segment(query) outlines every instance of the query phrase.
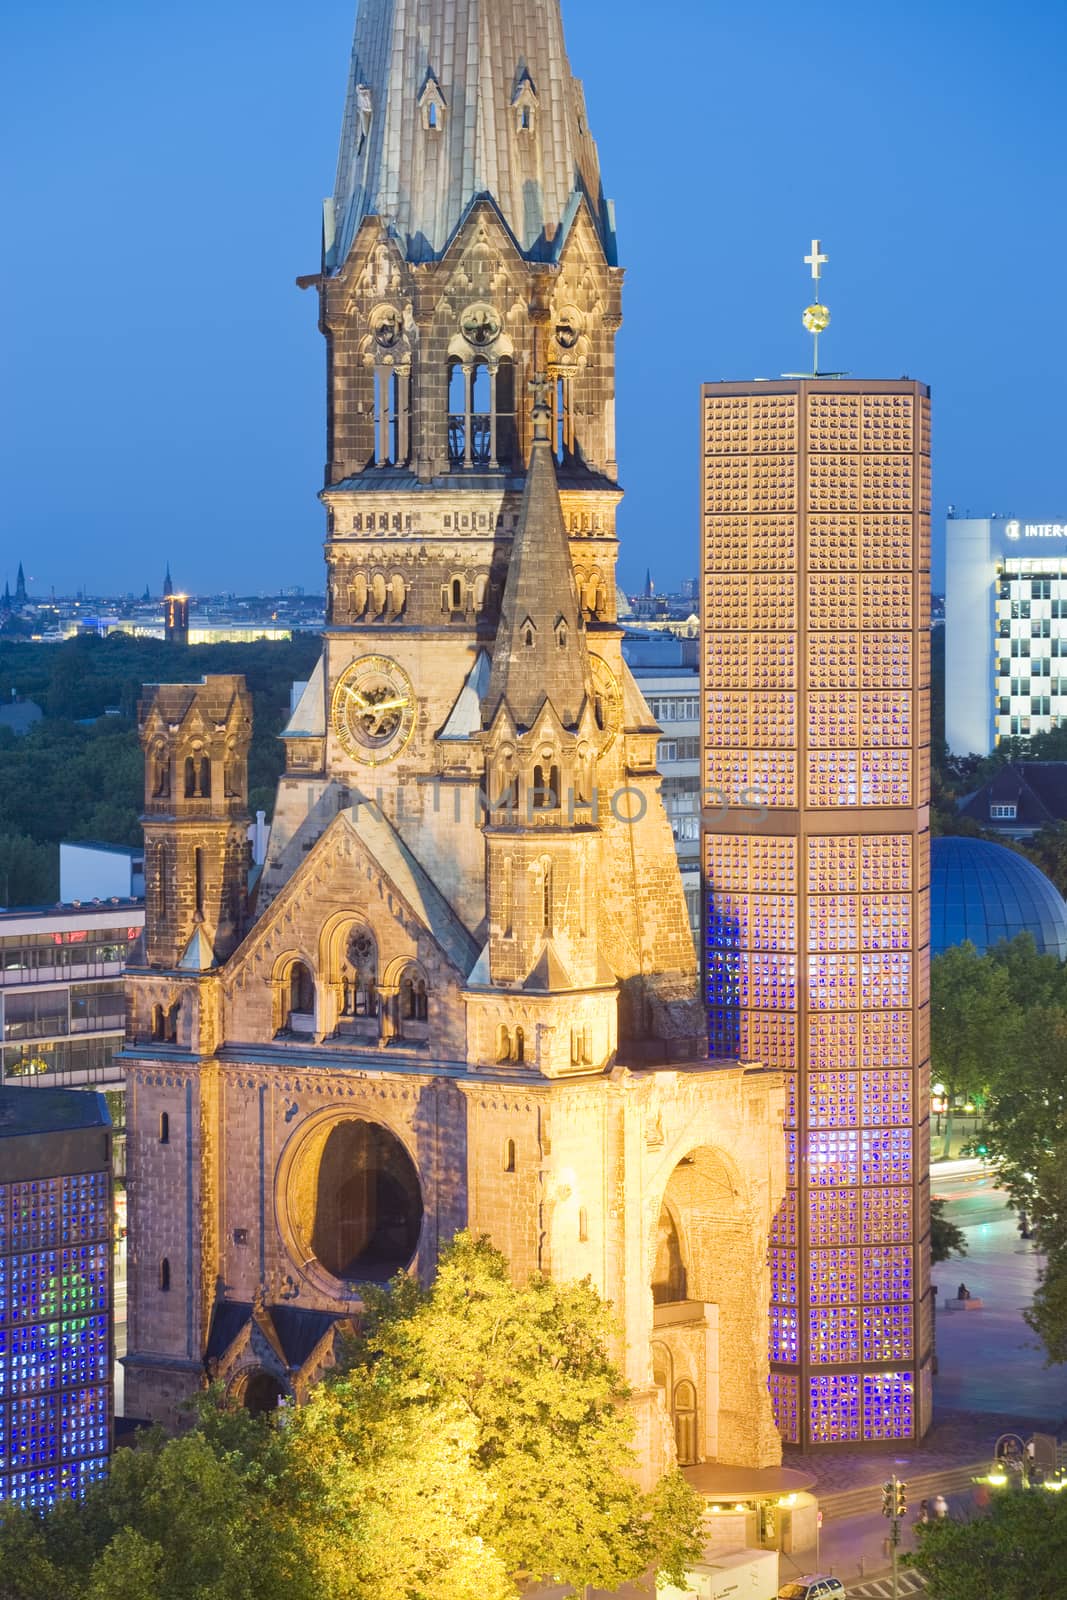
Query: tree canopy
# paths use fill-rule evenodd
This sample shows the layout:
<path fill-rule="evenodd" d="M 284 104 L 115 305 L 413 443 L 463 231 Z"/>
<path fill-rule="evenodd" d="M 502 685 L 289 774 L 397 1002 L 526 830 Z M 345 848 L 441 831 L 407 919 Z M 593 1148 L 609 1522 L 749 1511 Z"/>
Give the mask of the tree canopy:
<path fill-rule="evenodd" d="M 13 691 L 40 704 L 46 715 L 22 736 L 0 728 L 0 905 L 49 904 L 59 898 L 58 843 L 64 839 L 138 845 L 142 837 L 139 818 L 143 803 L 143 758 L 136 731 L 136 704 L 146 682 L 197 680 L 206 673 L 243 672 L 254 697 L 253 737 L 249 757 L 249 810 L 271 812 L 284 754 L 277 736 L 287 716 L 291 682 L 308 677 L 322 645 L 317 636 L 301 635 L 289 642 L 183 647 L 116 634 L 105 638 L 84 635 L 61 644 L 15 643 L 0 639 L 0 700 L 9 700 Z"/>
<path fill-rule="evenodd" d="M 0 1519 L 0 1600 L 62 1600 L 74 1592 L 95 1600 L 434 1600 L 515 1600 L 523 1575 L 614 1588 L 654 1566 L 677 1579 L 698 1554 L 699 1500 L 675 1471 L 647 1495 L 637 1488 L 625 1386 L 608 1353 L 615 1334 L 609 1311 L 588 1282 L 558 1284 L 538 1276 L 516 1288 L 502 1256 L 485 1241 L 460 1234 L 445 1253 L 429 1291 L 402 1277 L 385 1290 L 368 1288 L 364 1324 L 338 1369 L 313 1391 L 306 1404 L 270 1419 L 253 1418 L 211 1395 L 201 1404 L 197 1428 L 173 1440 L 156 1431 L 115 1457 L 110 1478 L 43 1516 L 9 1508 Z"/>
<path fill-rule="evenodd" d="M 1003 1491 L 994 1499 L 987 1515 L 967 1520 L 949 1518 L 917 1526 L 918 1548 L 912 1562 L 927 1579 L 929 1600 L 1062 1600 L 1067 1562 L 1067 1505 L 1063 1495 L 1036 1490 Z"/>

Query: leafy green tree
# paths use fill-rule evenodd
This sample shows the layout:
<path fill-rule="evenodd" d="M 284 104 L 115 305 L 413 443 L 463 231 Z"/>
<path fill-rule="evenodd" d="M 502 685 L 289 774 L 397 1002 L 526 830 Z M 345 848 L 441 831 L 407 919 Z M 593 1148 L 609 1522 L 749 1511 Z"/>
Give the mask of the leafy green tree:
<path fill-rule="evenodd" d="M 58 896 L 58 849 L 38 843 L 23 833 L 0 833 L 0 906 L 41 905 L 54 903 Z"/>
<path fill-rule="evenodd" d="M 371 1293 L 365 1338 L 353 1358 L 432 1407 L 456 1407 L 474 1426 L 474 1462 L 490 1490 L 479 1531 L 511 1573 L 523 1571 L 582 1588 L 587 1583 L 611 1590 L 655 1564 L 676 1579 L 700 1551 L 696 1533 L 701 1505 L 678 1473 L 667 1478 L 651 1496 L 636 1489 L 631 1420 L 624 1408 L 627 1390 L 607 1351 L 616 1332 L 609 1311 L 589 1283 L 558 1283 L 536 1275 L 520 1288 L 512 1284 L 505 1258 L 487 1242 L 461 1233 L 441 1258 L 435 1283 L 425 1294 L 408 1280 L 399 1280 L 386 1292 Z"/>
<path fill-rule="evenodd" d="M 1026 1490 L 999 1494 L 986 1515 L 969 1520 L 946 1519 L 917 1527 L 918 1547 L 913 1563 L 926 1578 L 931 1600 L 1043 1600 L 1063 1600 L 1067 1567 L 1067 1506 L 1062 1495 Z"/>
<path fill-rule="evenodd" d="M 0 1600 L 66 1600 L 75 1593 L 96 1600 L 288 1600 L 318 1600 L 322 1593 L 314 1545 L 287 1495 L 288 1440 L 266 1422 L 236 1415 L 216 1423 L 205 1409 L 202 1427 L 171 1440 L 158 1431 L 146 1435 L 135 1449 L 116 1452 L 108 1479 L 91 1486 L 82 1501 L 58 1503 L 46 1516 L 6 1508 L 0 1523 Z"/>
<path fill-rule="evenodd" d="M 1008 971 L 977 951 L 974 945 L 967 941 L 936 956 L 931 963 L 931 1068 L 934 1078 L 945 1086 L 948 1103 L 945 1120 L 943 1153 L 949 1156 L 952 1132 L 952 1097 L 982 1093 L 1001 1056 L 1011 1047 L 1017 1020 Z"/>
<path fill-rule="evenodd" d="M 930 1203 L 931 1261 L 933 1265 L 947 1260 L 953 1253 L 962 1256 L 967 1253 L 967 1244 L 963 1230 L 946 1218 L 944 1212 L 946 1201 L 942 1199 L 932 1199 Z"/>

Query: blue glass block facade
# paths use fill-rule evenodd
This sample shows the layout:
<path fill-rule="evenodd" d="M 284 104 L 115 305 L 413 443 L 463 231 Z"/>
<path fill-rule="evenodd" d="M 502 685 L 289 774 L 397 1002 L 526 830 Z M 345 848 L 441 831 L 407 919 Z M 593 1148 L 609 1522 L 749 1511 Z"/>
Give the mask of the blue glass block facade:
<path fill-rule="evenodd" d="M 745 783 L 749 810 L 705 811 L 703 822 L 705 980 L 712 1054 L 770 1065 L 784 1075 L 786 1196 L 770 1238 L 770 1391 L 782 1440 L 806 1447 L 913 1438 L 928 1426 L 931 1339 L 925 1175 L 929 978 L 929 395 L 921 384 L 783 380 L 758 385 L 718 384 L 705 387 L 702 649 L 705 789 L 720 791 Z"/>
<path fill-rule="evenodd" d="M 82 1491 L 86 1484 L 106 1473 L 111 1441 L 111 1293 L 112 1201 L 109 1169 L 0 1182 L 0 1496 L 37 1508 Z M 13 1152 L 22 1171 L 33 1156 L 33 1145 L 21 1152 L 7 1139 L 0 1142 L 0 1159 Z M 22 1089 L 6 1092 L 33 1097 L 41 1091 Z M 62 1095 L 62 1099 L 95 1100 L 96 1096 Z M 104 1142 L 98 1131 L 93 1145 L 98 1153 Z M 46 1140 L 39 1142 L 46 1158 L 50 1147 Z"/>

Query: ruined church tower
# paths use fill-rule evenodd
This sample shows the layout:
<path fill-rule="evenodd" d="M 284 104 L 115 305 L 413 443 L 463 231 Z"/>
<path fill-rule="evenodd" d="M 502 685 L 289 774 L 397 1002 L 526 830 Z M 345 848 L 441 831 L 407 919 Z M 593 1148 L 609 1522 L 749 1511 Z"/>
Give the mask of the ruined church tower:
<path fill-rule="evenodd" d="M 649 1477 L 675 1457 L 765 1467 L 780 1457 L 767 1394 L 767 1235 L 784 1187 L 781 1079 L 758 1066 L 708 1061 L 693 944 L 655 761 L 658 730 L 623 659 L 616 610 L 615 336 L 620 324 L 622 274 L 582 89 L 567 63 L 558 0 L 361 0 L 334 193 L 324 208 L 322 269 L 300 283 L 317 291 L 327 355 L 326 614 L 322 656 L 283 733 L 286 752 L 266 861 L 248 895 L 229 894 L 224 939 L 190 938 L 158 908 L 198 903 L 179 876 L 191 823 L 153 792 L 175 702 L 188 724 L 221 741 L 218 681 L 149 691 L 141 708 L 153 853 L 172 877 L 149 887 L 147 963 L 130 978 L 131 1287 L 127 1394 L 130 1413 L 165 1418 L 210 1373 L 254 1409 L 303 1393 L 330 1361 L 337 1328 L 360 1310 L 359 1284 L 407 1270 L 431 1278 L 439 1250 L 460 1226 L 489 1234 L 521 1275 L 589 1276 L 615 1307 Z M 234 737 L 233 795 L 244 796 L 243 743 Z"/>

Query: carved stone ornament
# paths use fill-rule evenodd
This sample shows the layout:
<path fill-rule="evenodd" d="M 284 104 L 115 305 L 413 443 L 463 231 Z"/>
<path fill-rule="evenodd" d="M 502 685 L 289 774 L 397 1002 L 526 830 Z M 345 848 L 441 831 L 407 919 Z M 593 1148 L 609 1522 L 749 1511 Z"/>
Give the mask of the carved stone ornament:
<path fill-rule="evenodd" d="M 384 305 L 376 308 L 372 313 L 370 321 L 375 343 L 382 349 L 394 349 L 400 340 L 403 332 L 403 319 L 401 314 L 395 307 Z"/>
<path fill-rule="evenodd" d="M 583 330 L 583 319 L 581 314 L 574 306 L 567 306 L 561 311 L 555 327 L 555 339 L 560 348 L 567 350 L 575 349 Z"/>
<path fill-rule="evenodd" d="M 477 348 L 485 348 L 494 343 L 501 331 L 502 323 L 500 316 L 491 306 L 483 303 L 477 303 L 468 307 L 462 314 L 460 320 L 461 331 L 468 342 Z"/>

